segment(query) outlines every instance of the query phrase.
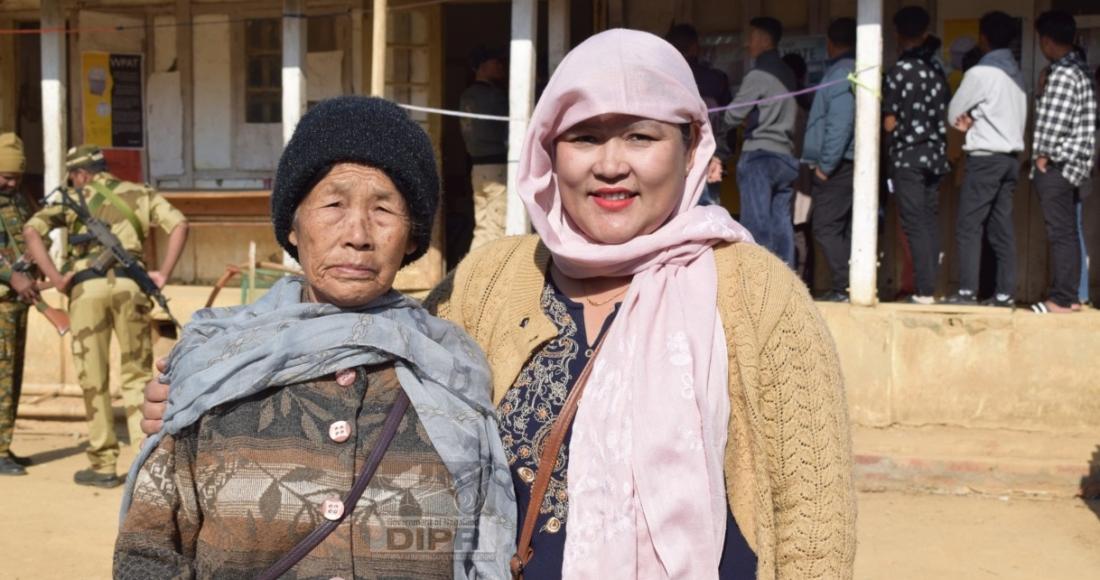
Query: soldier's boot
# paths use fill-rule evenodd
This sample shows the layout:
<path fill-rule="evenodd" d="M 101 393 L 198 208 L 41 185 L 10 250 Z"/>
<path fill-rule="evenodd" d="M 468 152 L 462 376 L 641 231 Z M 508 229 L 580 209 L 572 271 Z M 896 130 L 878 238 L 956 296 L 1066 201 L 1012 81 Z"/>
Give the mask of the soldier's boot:
<path fill-rule="evenodd" d="M 79 485 L 93 486 L 103 488 L 113 488 L 123 484 L 122 480 L 115 473 L 101 473 L 90 468 L 78 471 L 74 475 L 74 482 Z"/>
<path fill-rule="evenodd" d="M 9 457 L 0 457 L 0 475 L 8 475 L 12 476 L 25 475 L 27 474 L 25 468 L 17 463 Z"/>

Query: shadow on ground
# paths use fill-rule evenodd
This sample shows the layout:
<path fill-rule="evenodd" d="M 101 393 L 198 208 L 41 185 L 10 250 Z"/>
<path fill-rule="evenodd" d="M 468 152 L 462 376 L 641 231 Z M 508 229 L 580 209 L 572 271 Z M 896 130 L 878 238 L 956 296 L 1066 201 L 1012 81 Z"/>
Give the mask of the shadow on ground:
<path fill-rule="evenodd" d="M 1089 474 L 1082 478 L 1081 485 L 1081 498 L 1093 513 L 1100 519 L 1100 445 L 1098 445 L 1089 462 Z"/>
<path fill-rule="evenodd" d="M 60 460 L 83 453 L 88 447 L 86 441 L 72 446 L 51 450 L 44 452 L 37 453 L 28 457 L 33 463 L 33 465 L 41 465 Z"/>

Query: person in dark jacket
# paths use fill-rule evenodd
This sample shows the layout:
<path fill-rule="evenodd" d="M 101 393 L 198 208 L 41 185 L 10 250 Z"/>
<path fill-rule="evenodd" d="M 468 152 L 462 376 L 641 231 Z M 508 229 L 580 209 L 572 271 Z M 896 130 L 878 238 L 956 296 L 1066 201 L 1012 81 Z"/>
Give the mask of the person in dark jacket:
<path fill-rule="evenodd" d="M 726 74 L 700 59 L 699 33 L 691 24 L 681 23 L 672 26 L 666 36 L 666 40 L 676 48 L 684 57 L 691 69 L 700 95 L 708 108 L 724 107 L 732 101 L 729 79 Z M 699 205 L 720 205 L 719 197 L 722 177 L 722 166 L 725 160 L 719 161 L 715 158 L 708 169 L 707 185 Z M 717 126 L 720 114 L 711 114 L 710 118 L 712 125 Z"/>
<path fill-rule="evenodd" d="M 471 175 L 475 221 L 471 249 L 505 236 L 507 194 L 507 175 L 508 123 L 503 121 L 463 118 L 460 122 L 464 142 L 472 164 Z M 503 53 L 479 46 L 470 56 L 470 64 L 476 79 L 460 96 L 460 107 L 463 112 L 486 115 L 507 116 L 509 112 L 508 92 L 501 86 L 506 78 L 506 65 Z"/>

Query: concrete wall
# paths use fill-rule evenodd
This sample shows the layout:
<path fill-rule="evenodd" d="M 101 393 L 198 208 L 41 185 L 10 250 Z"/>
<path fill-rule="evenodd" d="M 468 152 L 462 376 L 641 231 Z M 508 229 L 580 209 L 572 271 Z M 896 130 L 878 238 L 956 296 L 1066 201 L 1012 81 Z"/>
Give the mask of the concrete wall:
<path fill-rule="evenodd" d="M 248 263 L 249 242 L 257 242 L 257 260 L 268 260 L 281 263 L 283 251 L 275 239 L 272 226 L 266 223 L 249 224 L 218 225 L 207 223 L 192 223 L 189 233 L 189 239 L 172 278 L 172 283 L 208 285 L 214 283 L 223 273 L 228 264 L 242 266 Z M 157 259 L 162 261 L 167 245 L 167 237 L 162 231 L 156 230 Z"/>
<path fill-rule="evenodd" d="M 1100 432 L 1100 369 L 1095 361 L 1100 349 L 1100 312 L 1094 311 L 1072 316 L 1044 315 L 985 308 L 948 310 L 919 307 L 882 305 L 873 309 L 821 303 L 820 307 L 836 340 L 844 372 L 851 419 L 855 425 L 874 427 L 897 426 L 935 426 L 1087 434 Z M 25 382 L 52 390 L 75 384 L 68 339 L 60 339 L 40 314 L 30 313 Z M 205 302 L 211 288 L 194 286 L 169 286 L 166 291 L 173 312 L 183 324 Z M 240 304 L 239 285 L 235 282 L 221 292 L 216 305 Z M 117 389 L 117 345 L 112 344 L 112 388 Z M 154 346 L 158 357 L 169 352 L 172 343 L 162 339 Z M 62 303 L 53 291 L 46 293 L 46 300 L 55 306 Z"/>
<path fill-rule="evenodd" d="M 836 340 L 841 357 L 853 422 L 866 426 L 916 426 L 935 425 L 1057 432 L 1097 432 L 1100 428 L 1100 368 L 1095 361 L 1100 349 L 1100 313 L 1092 311 L 1076 315 L 1036 315 L 1029 312 L 982 308 L 943 309 L 885 305 L 870 309 L 821 303 L 822 310 Z"/>
<path fill-rule="evenodd" d="M 231 78 L 230 25 L 227 21 L 229 15 L 196 15 L 197 25 L 193 27 L 194 41 L 194 161 L 196 170 L 213 169 L 228 169 L 232 167 L 233 154 Z"/>
<path fill-rule="evenodd" d="M 28 314 L 28 327 L 24 376 L 24 385 L 36 385 L 42 389 L 59 391 L 67 386 L 71 388 L 77 385 L 76 376 L 72 363 L 71 336 L 59 337 L 42 315 L 33 310 Z M 192 313 L 203 306 L 210 292 L 210 287 L 170 286 L 164 289 L 172 312 L 183 325 L 189 321 Z M 111 390 L 118 392 L 118 362 L 119 358 L 117 341 L 112 338 L 111 347 Z M 215 305 L 226 306 L 240 303 L 239 289 L 232 287 L 220 294 Z M 155 357 L 167 356 L 173 344 L 172 340 L 158 339 L 154 344 Z M 49 304 L 59 307 L 66 303 L 53 290 L 45 292 L 44 297 Z"/>

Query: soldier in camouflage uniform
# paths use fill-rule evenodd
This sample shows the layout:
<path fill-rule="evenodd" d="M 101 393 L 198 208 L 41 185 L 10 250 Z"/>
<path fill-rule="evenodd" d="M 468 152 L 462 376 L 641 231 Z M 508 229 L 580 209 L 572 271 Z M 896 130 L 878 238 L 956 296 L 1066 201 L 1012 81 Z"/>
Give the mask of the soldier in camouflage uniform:
<path fill-rule="evenodd" d="M 33 302 L 37 297 L 34 280 L 24 272 L 13 271 L 12 266 L 23 253 L 23 227 L 31 212 L 30 204 L 19 188 L 25 165 L 22 141 L 13 133 L 0 134 L 0 253 L 4 257 L 0 262 L 0 475 L 25 475 L 29 460 L 15 456 L 10 450 L 21 388 L 28 302 Z"/>
<path fill-rule="evenodd" d="M 73 211 L 55 204 L 38 212 L 28 221 L 24 231 L 29 252 L 47 278 L 71 297 L 69 309 L 75 370 L 83 392 L 89 427 L 89 459 L 92 467 L 75 473 L 75 483 L 103 487 L 113 487 L 122 483 L 116 472 L 119 444 L 114 431 L 109 389 L 109 348 L 112 329 L 119 343 L 121 356 L 121 386 L 131 444 L 137 445 L 142 437 L 140 407 L 143 387 L 152 376 L 151 301 L 121 269 L 111 269 L 101 276 L 89 267 L 104 249 L 96 243 L 71 244 L 63 270 L 59 272 L 49 259 L 42 239 L 52 228 L 65 228 L 72 234 L 80 234 L 83 228 Z M 109 173 L 101 149 L 86 144 L 69 151 L 66 161 L 70 181 L 85 199 L 92 216 L 106 223 L 125 248 L 138 259 L 142 258 L 144 241 L 155 224 L 169 235 L 167 252 L 159 270 L 149 270 L 149 276 L 162 288 L 177 262 L 186 241 L 187 225 L 184 216 L 149 186 L 121 181 Z"/>

